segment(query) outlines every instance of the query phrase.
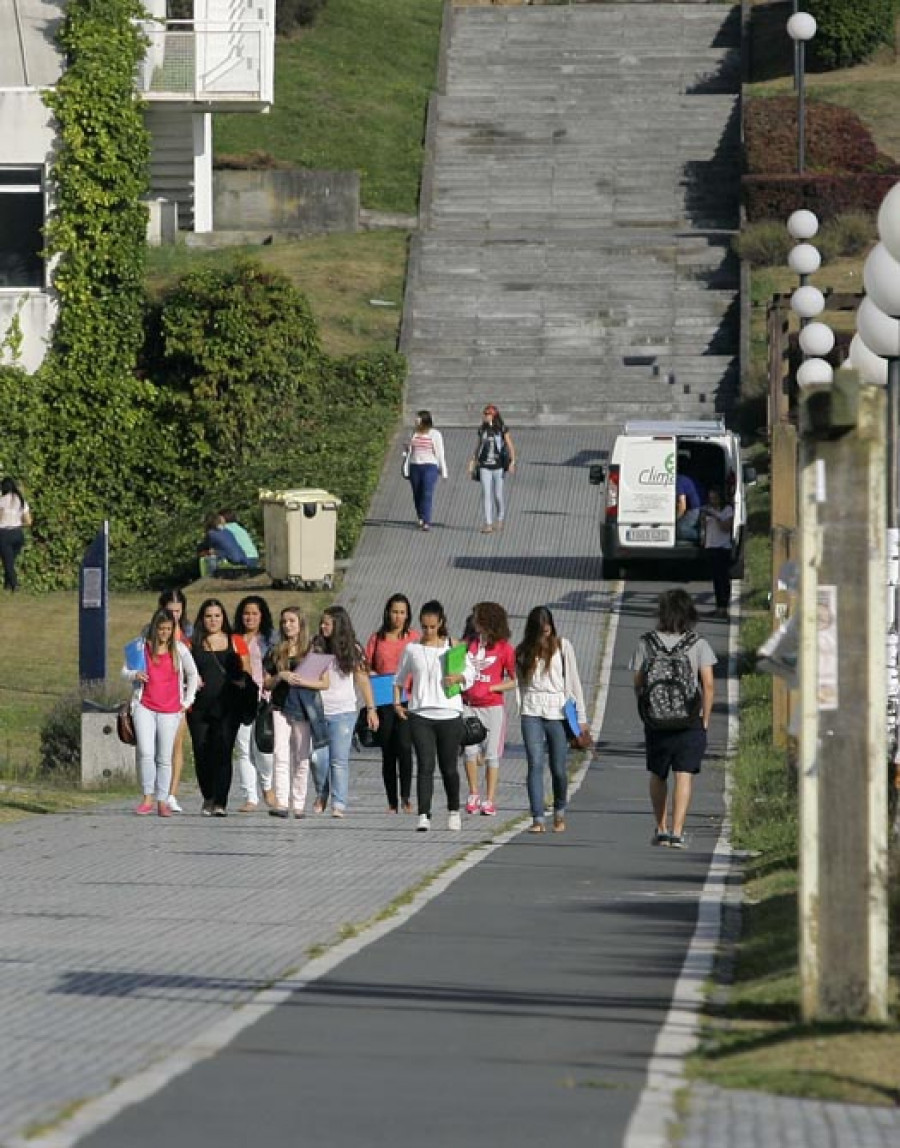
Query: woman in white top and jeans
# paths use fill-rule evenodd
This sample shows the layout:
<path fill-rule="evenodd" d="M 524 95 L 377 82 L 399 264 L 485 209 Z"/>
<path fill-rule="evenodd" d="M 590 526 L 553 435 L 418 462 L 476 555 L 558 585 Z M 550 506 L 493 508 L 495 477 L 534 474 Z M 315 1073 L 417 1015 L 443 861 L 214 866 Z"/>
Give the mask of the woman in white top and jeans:
<path fill-rule="evenodd" d="M 430 411 L 422 410 L 417 413 L 417 424 L 409 444 L 409 479 L 411 484 L 419 528 L 427 532 L 431 528 L 433 495 L 439 477 L 447 478 L 447 471 L 442 434 L 434 428 Z"/>
<path fill-rule="evenodd" d="M 438 601 L 430 601 L 420 609 L 421 640 L 406 645 L 394 681 L 394 707 L 398 720 L 409 721 L 418 765 L 417 776 L 418 832 L 430 830 L 434 771 L 437 762 L 445 789 L 448 811 L 448 830 L 459 831 L 461 826 L 458 760 L 461 739 L 463 705 L 461 691 L 447 697 L 447 689 L 456 685 L 468 690 L 475 682 L 476 671 L 468 654 L 463 674 L 444 674 L 443 656 L 451 646 L 445 612 Z M 408 679 L 410 683 L 409 709 L 404 709 L 400 699 Z"/>
<path fill-rule="evenodd" d="M 3 478 L 0 484 L 0 557 L 2 561 L 4 577 L 4 588 L 12 592 L 16 591 L 18 583 L 15 565 L 19 555 L 24 546 L 25 537 L 23 527 L 31 525 L 30 509 L 13 479 L 7 476 Z"/>
<path fill-rule="evenodd" d="M 527 788 L 532 819 L 531 833 L 545 833 L 544 782 L 544 763 L 547 758 L 551 775 L 553 794 L 553 832 L 564 832 L 567 800 L 567 766 L 568 738 L 563 709 L 567 699 L 574 698 L 579 725 L 584 731 L 588 729 L 582 688 L 572 645 L 567 639 L 558 637 L 551 611 L 543 606 L 533 608 L 528 616 L 523 640 L 516 649 L 516 663 L 519 692 L 521 726 L 527 761 Z"/>
<path fill-rule="evenodd" d="M 328 731 L 328 746 L 313 751 L 311 760 L 317 795 L 314 811 L 323 814 L 331 798 L 333 818 L 344 818 L 348 802 L 349 782 L 349 760 L 357 714 L 357 689 L 362 697 L 366 708 L 368 728 L 378 730 L 379 721 L 363 652 L 357 640 L 348 612 L 342 606 L 330 606 L 323 611 L 319 634 L 312 645 L 315 649 L 334 656 L 329 672 L 329 684 L 321 694 Z"/>

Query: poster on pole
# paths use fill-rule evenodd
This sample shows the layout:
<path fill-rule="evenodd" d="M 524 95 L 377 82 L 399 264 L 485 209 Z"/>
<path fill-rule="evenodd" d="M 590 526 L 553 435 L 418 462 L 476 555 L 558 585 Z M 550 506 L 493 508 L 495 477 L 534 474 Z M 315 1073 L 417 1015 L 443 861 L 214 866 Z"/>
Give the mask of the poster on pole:
<path fill-rule="evenodd" d="M 820 584 L 817 588 L 817 599 L 818 709 L 822 711 L 833 711 L 839 709 L 838 676 L 837 586 Z"/>

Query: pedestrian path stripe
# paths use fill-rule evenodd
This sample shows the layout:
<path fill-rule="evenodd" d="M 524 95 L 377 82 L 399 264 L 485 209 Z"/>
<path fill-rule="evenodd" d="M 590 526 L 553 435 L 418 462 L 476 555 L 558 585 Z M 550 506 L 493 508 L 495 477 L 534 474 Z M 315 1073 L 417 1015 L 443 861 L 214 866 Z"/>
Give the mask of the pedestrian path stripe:
<path fill-rule="evenodd" d="M 696 928 L 674 991 L 671 1005 L 664 1024 L 658 1035 L 649 1065 L 646 1083 L 626 1131 L 623 1148 L 666 1148 L 670 1143 L 670 1129 L 678 1119 L 675 1107 L 676 1094 L 686 1083 L 683 1072 L 684 1060 L 696 1048 L 700 1010 L 703 1004 L 706 983 L 712 972 L 720 938 L 722 907 L 732 867 L 732 848 L 730 842 L 730 775 L 728 771 L 725 786 L 726 813 L 699 901 Z M 728 642 L 728 719 L 727 756 L 731 757 L 737 738 L 737 684 L 736 666 L 739 613 L 735 612 L 729 627 Z"/>

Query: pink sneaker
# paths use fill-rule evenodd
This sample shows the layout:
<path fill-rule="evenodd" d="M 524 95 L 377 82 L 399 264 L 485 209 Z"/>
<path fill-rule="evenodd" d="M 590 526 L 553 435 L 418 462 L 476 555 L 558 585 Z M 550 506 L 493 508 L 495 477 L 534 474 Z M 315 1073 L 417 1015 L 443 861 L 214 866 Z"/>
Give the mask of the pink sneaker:
<path fill-rule="evenodd" d="M 494 803 L 487 800 L 481 803 L 480 811 L 482 815 L 489 816 L 496 816 L 496 808 Z"/>
<path fill-rule="evenodd" d="M 141 816 L 149 815 L 156 811 L 155 803 L 150 799 L 144 799 L 139 805 L 134 808 L 134 813 Z"/>
<path fill-rule="evenodd" d="M 157 803 L 157 813 L 159 817 L 173 817 L 173 811 L 170 807 L 167 801 L 161 801 Z"/>
<path fill-rule="evenodd" d="M 481 806 L 481 800 L 479 795 L 477 793 L 469 795 L 465 807 L 467 814 L 474 814 L 478 813 Z"/>

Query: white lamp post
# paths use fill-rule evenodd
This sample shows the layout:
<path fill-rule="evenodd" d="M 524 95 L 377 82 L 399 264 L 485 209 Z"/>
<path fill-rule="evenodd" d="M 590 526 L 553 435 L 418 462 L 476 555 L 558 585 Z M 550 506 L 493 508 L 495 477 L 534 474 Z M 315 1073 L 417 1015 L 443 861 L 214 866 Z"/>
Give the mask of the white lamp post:
<path fill-rule="evenodd" d="M 787 31 L 795 45 L 796 57 L 796 82 L 798 97 L 798 173 L 803 174 L 805 167 L 805 85 L 804 81 L 805 63 L 805 44 L 814 38 L 817 30 L 815 18 L 807 12 L 795 12 L 787 21 Z"/>
<path fill-rule="evenodd" d="M 808 241 L 817 235 L 819 228 L 819 222 L 817 216 L 811 211 L 807 209 L 799 209 L 791 214 L 787 222 L 787 228 L 791 237 L 799 241 Z"/>
<path fill-rule="evenodd" d="M 833 350 L 835 343 L 835 337 L 833 331 L 824 322 L 808 322 L 800 333 L 799 340 L 801 348 L 806 356 L 824 358 Z"/>
<path fill-rule="evenodd" d="M 816 287 L 808 285 L 804 285 L 797 288 L 791 296 L 791 309 L 803 320 L 813 319 L 825 309 L 825 301 L 823 293 Z"/>

